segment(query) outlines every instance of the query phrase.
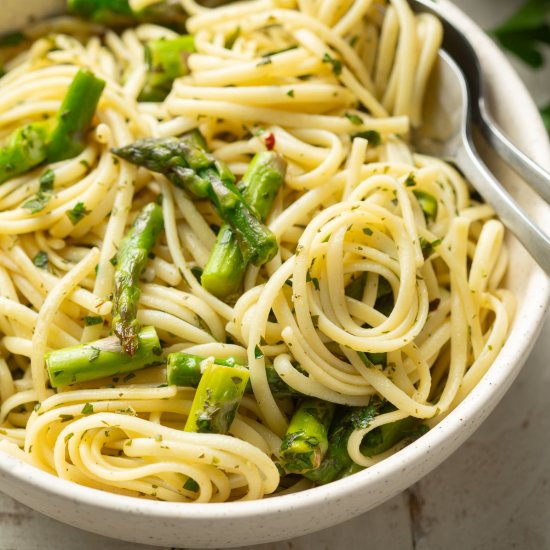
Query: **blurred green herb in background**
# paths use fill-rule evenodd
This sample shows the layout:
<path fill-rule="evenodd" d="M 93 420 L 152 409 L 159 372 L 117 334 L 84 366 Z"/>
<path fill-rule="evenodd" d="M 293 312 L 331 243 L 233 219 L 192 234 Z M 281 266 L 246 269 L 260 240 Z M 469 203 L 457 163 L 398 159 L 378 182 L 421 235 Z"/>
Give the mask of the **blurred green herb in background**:
<path fill-rule="evenodd" d="M 502 24 L 491 32 L 501 46 L 515 55 L 535 69 L 541 68 L 544 64 L 544 48 L 550 45 L 550 0 L 528 0 Z M 540 110 L 547 129 L 550 134 L 550 103 Z"/>

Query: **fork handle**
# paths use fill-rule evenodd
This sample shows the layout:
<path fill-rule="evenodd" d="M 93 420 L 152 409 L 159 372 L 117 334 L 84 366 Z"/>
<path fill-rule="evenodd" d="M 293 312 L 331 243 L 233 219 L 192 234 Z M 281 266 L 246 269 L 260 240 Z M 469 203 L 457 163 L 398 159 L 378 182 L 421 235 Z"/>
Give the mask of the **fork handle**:
<path fill-rule="evenodd" d="M 464 136 L 456 155 L 456 161 L 458 166 L 467 178 L 486 201 L 491 205 L 502 222 L 516 237 L 547 275 L 550 275 L 550 237 L 541 230 L 502 186 L 490 171 L 480 157 L 468 136 Z"/>
<path fill-rule="evenodd" d="M 550 203 L 550 173 L 544 169 L 521 151 L 514 145 L 500 129 L 489 114 L 484 101 L 480 98 L 476 121 L 485 138 L 491 146 L 504 161 L 511 167 L 548 203 Z"/>

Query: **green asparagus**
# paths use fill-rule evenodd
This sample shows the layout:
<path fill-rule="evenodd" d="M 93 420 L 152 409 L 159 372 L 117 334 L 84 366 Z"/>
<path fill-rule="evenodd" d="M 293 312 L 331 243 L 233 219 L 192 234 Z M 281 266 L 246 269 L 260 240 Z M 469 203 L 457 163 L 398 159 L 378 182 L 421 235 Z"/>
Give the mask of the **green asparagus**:
<path fill-rule="evenodd" d="M 205 150 L 203 138 L 197 130 L 178 138 L 149 138 L 141 140 L 122 148 L 114 149 L 113 153 L 132 163 L 166 175 L 173 184 L 184 189 L 199 198 L 209 198 L 222 219 L 231 226 L 238 238 L 244 258 L 257 265 L 262 265 L 271 259 L 278 251 L 275 235 L 260 221 L 259 216 L 246 202 L 234 184 L 234 177 L 225 165 L 217 160 Z"/>
<path fill-rule="evenodd" d="M 76 156 L 84 149 L 86 133 L 89 127 L 105 84 L 103 80 L 99 79 L 86 69 L 80 69 L 69 86 L 61 106 L 55 117 L 47 120 L 30 123 L 14 131 L 9 137 L 5 146 L 0 149 L 0 184 L 11 178 L 20 175 L 45 162 L 55 162 Z"/>
<path fill-rule="evenodd" d="M 428 427 L 422 423 L 419 419 L 412 417 L 406 417 L 404 419 L 380 426 L 367 434 L 362 441 L 360 448 L 362 454 L 369 457 L 375 456 L 387 451 L 402 440 L 407 438 L 414 439 L 419 437 L 428 431 Z M 383 409 L 382 412 L 388 412 L 388 409 Z"/>
<path fill-rule="evenodd" d="M 196 391 L 188 418 L 184 430 L 190 432 L 227 434 L 235 417 L 237 409 L 243 396 L 249 377 L 249 371 L 237 365 L 231 366 L 209 363 L 205 369 Z"/>
<path fill-rule="evenodd" d="M 14 131 L 10 136 L 6 145 L 0 149 L 0 184 L 13 177 L 20 175 L 43 163 L 46 159 L 46 143 L 49 131 L 49 125 L 45 122 L 36 122 L 24 126 Z"/>
<path fill-rule="evenodd" d="M 415 189 L 413 192 L 424 214 L 424 216 L 427 222 L 433 221 L 437 218 L 438 206 L 436 198 L 432 195 L 424 191 Z"/>
<path fill-rule="evenodd" d="M 219 231 L 215 245 L 211 252 L 201 278 L 201 285 L 210 292 L 220 298 L 225 298 L 237 292 L 245 272 L 247 264 L 242 255 L 239 247 L 237 238 L 229 225 L 224 224 Z M 258 214 L 263 222 L 266 219 L 279 189 L 283 183 L 286 170 L 286 163 L 279 154 L 272 152 L 263 152 L 257 154 L 252 160 L 238 187 L 244 199 Z"/>
<path fill-rule="evenodd" d="M 75 384 L 137 370 L 149 366 L 157 365 L 162 363 L 160 342 L 154 327 L 144 327 L 137 337 L 139 344 L 138 349 L 134 356 L 129 358 L 122 348 L 117 337 L 112 336 L 86 344 L 78 345 L 49 352 L 45 356 L 45 362 L 51 385 L 54 389 L 60 386 Z"/>
<path fill-rule="evenodd" d="M 156 203 L 151 203 L 145 206 L 133 223 L 131 228 L 122 241 L 116 259 L 115 286 L 113 300 L 113 331 L 119 338 L 123 348 L 132 357 L 136 352 L 139 344 L 137 336 L 140 328 L 136 318 L 140 292 L 138 285 L 139 279 L 148 260 L 149 254 L 154 246 L 159 235 L 163 228 L 163 221 L 162 208 Z"/>
<path fill-rule="evenodd" d="M 201 367 L 207 358 L 182 352 L 176 352 L 168 355 L 167 360 L 167 384 L 195 388 L 199 385 L 202 376 Z M 266 364 L 266 372 L 268 383 L 272 392 L 275 397 L 280 398 L 299 395 L 296 391 L 285 383 L 277 373 L 272 364 Z M 213 362 L 219 365 L 223 365 L 228 367 L 241 366 L 237 360 L 233 357 L 229 357 L 225 359 L 215 358 Z M 247 393 L 252 393 L 252 387 L 249 380 L 244 391 Z"/>
<path fill-rule="evenodd" d="M 152 40 L 146 43 L 145 48 L 145 57 L 148 67 L 147 77 L 144 87 L 139 96 L 139 101 L 163 101 L 171 90 L 173 82 L 175 79 L 188 73 L 186 60 L 189 54 L 194 51 L 194 38 L 190 35 L 183 35 L 173 39 L 166 39 Z"/>
<path fill-rule="evenodd" d="M 337 408 L 334 419 L 330 427 L 329 436 L 329 445 L 327 453 L 325 457 L 317 469 L 311 471 L 304 474 L 307 478 L 320 484 L 325 484 L 334 480 L 341 471 L 350 466 L 353 462 L 347 451 L 348 440 L 354 430 L 366 428 L 372 421 L 379 412 L 382 402 L 378 399 L 372 399 L 367 407 L 349 407 L 341 406 Z"/>
<path fill-rule="evenodd" d="M 347 451 L 348 440 L 354 430 L 367 428 L 377 415 L 395 410 L 393 406 L 377 398 L 372 398 L 368 406 L 364 407 L 338 407 L 329 432 L 329 447 L 326 455 L 318 468 L 312 471 L 305 473 L 305 477 L 319 484 L 325 484 L 356 472 L 363 468 L 353 462 Z M 370 432 L 364 437 L 360 447 L 361 453 L 366 456 L 371 457 L 383 453 L 404 439 L 415 439 L 427 431 L 427 427 L 414 417 L 407 418 L 377 427 Z"/>
<path fill-rule="evenodd" d="M 74 78 L 55 118 L 54 126 L 47 143 L 46 153 L 48 162 L 56 162 L 77 156 L 84 150 L 86 135 L 105 85 L 104 81 L 96 77 L 88 70 L 80 69 Z"/>
<path fill-rule="evenodd" d="M 113 26 L 134 24 L 138 22 L 148 22 L 164 24 L 182 29 L 186 18 L 185 14 L 178 2 L 168 2 L 160 0 L 142 10 L 136 11 L 132 9 L 128 0 L 68 0 L 68 11 L 73 14 L 95 22 Z"/>
<path fill-rule="evenodd" d="M 280 449 L 280 462 L 287 472 L 304 474 L 319 467 L 328 449 L 328 431 L 335 409 L 334 404 L 315 398 L 306 398 L 299 406 L 292 417 Z"/>

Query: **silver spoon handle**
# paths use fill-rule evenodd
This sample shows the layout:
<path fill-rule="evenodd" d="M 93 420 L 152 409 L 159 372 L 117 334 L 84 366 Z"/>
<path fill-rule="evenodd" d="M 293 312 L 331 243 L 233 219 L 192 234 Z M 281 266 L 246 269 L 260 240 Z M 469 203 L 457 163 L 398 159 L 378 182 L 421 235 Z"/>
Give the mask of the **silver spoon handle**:
<path fill-rule="evenodd" d="M 490 145 L 505 162 L 511 167 L 548 203 L 550 203 L 550 173 L 544 169 L 521 151 L 514 145 L 500 129 L 493 120 L 486 108 L 484 101 L 480 97 L 477 121 L 479 126 L 484 136 Z"/>
<path fill-rule="evenodd" d="M 550 274 L 550 238 L 536 225 L 496 179 L 483 162 L 467 137 L 463 135 L 463 141 L 456 155 L 457 165 L 474 187 L 494 209 L 497 215 L 503 223 L 517 238 L 533 258 L 549 276 Z"/>

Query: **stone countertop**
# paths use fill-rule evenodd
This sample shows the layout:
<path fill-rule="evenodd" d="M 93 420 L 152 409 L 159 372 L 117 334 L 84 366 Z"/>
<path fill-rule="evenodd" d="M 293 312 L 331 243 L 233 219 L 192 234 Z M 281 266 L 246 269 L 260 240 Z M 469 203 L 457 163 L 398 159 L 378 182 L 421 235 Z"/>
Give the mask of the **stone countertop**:
<path fill-rule="evenodd" d="M 331 550 L 335 549 L 436 550 L 540 550 L 550 546 L 550 416 L 546 410 L 550 391 L 550 370 L 547 365 L 550 354 L 550 320 L 548 320 L 526 365 L 506 396 L 478 431 L 455 453 L 439 467 L 408 490 L 375 509 L 351 521 L 318 533 L 279 543 L 245 547 L 249 550 Z M 85 532 L 50 519 L 0 493 L 0 550 L 33 550 L 37 548 L 63 550 L 153 550 L 157 548 L 118 541 Z M 520 4 L 521 0 L 500 1 L 454 0 L 484 28 L 491 28 Z M 540 75 L 515 62 L 519 73 L 526 81 L 539 105 L 550 100 L 547 84 L 550 70 Z"/>

